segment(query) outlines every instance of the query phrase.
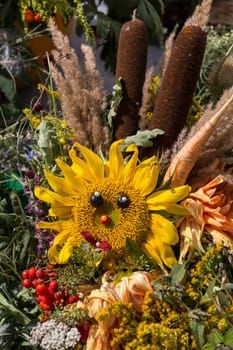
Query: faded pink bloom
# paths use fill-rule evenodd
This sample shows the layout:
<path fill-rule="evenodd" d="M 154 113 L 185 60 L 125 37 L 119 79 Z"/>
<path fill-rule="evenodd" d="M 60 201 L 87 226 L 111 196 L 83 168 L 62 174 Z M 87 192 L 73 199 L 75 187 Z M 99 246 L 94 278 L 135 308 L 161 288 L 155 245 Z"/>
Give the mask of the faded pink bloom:
<path fill-rule="evenodd" d="M 114 289 L 122 301 L 128 303 L 132 303 L 136 311 L 141 312 L 142 310 L 142 306 L 146 292 L 153 292 L 153 289 L 151 283 L 151 276 L 149 273 L 145 272 L 134 272 L 133 274 L 128 277 L 123 277 L 120 282 L 115 285 Z"/>
<path fill-rule="evenodd" d="M 112 329 L 116 326 L 117 320 L 115 316 L 110 315 L 102 320 L 98 322 L 98 325 L 93 325 L 90 329 L 86 345 L 86 350 L 112 350 L 111 343 L 111 333 Z M 112 289 L 110 285 L 105 283 L 100 289 L 92 291 L 88 299 L 87 307 L 89 311 L 89 316 L 94 318 L 104 309 L 109 305 L 115 302 L 119 302 L 121 301 L 119 297 L 116 292 Z M 114 350 L 120 350 L 116 346 Z"/>
<path fill-rule="evenodd" d="M 88 299 L 87 307 L 89 311 L 89 316 L 94 318 L 109 305 L 116 302 L 132 303 L 136 311 L 141 312 L 142 310 L 142 306 L 146 292 L 152 292 L 153 290 L 151 283 L 152 278 L 150 274 L 146 272 L 135 272 L 127 277 L 123 277 L 120 282 L 116 284 L 112 283 L 104 283 L 100 289 L 92 291 Z M 118 324 L 118 319 L 113 315 L 109 314 L 109 316 L 98 322 L 98 324 L 91 327 L 87 341 L 86 350 L 121 350 L 118 346 L 111 347 L 112 331 Z"/>
<path fill-rule="evenodd" d="M 189 214 L 177 224 L 181 237 L 181 242 L 180 260 L 181 262 L 188 252 L 190 257 L 195 249 L 203 250 L 201 241 L 204 231 L 208 232 L 212 237 L 214 242 L 217 245 L 223 244 L 232 249 L 233 249 L 233 186 L 226 182 L 223 176 L 219 175 L 211 181 L 194 192 L 189 194 L 187 198 L 181 203 L 187 210 Z"/>

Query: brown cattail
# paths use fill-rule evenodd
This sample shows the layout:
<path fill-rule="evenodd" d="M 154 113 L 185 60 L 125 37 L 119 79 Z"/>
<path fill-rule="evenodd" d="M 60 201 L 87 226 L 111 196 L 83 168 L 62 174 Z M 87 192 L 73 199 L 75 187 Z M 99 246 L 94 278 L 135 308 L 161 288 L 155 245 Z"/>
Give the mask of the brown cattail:
<path fill-rule="evenodd" d="M 163 130 L 165 134 L 158 137 L 154 140 L 154 150 L 159 147 L 168 148 L 174 143 L 185 124 L 189 109 L 191 105 L 194 91 L 199 74 L 206 44 L 206 34 L 200 27 L 191 25 L 192 26 L 185 26 L 178 35 L 175 41 L 160 88 L 156 97 L 150 127 L 150 129 L 158 128 Z"/>
<path fill-rule="evenodd" d="M 121 78 L 122 88 L 122 99 L 117 110 L 114 123 L 113 139 L 119 139 L 124 138 L 130 135 L 136 134 L 138 129 L 139 117 L 139 111 L 142 99 L 142 91 L 145 77 L 147 58 L 147 52 L 148 42 L 146 26 L 140 19 L 134 19 L 127 22 L 122 26 L 119 38 L 117 56 L 116 75 L 116 79 Z"/>

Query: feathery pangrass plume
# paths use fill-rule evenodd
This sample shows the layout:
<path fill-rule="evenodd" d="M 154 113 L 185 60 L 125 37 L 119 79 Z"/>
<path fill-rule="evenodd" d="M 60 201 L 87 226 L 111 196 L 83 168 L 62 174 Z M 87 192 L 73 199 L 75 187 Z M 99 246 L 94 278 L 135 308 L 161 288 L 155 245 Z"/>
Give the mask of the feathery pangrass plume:
<path fill-rule="evenodd" d="M 58 29 L 53 19 L 49 19 L 49 24 L 52 36 L 56 49 L 52 52 L 55 63 L 51 65 L 52 76 L 54 80 L 60 95 L 61 104 L 64 115 L 69 125 L 75 133 L 77 138 L 80 143 L 95 151 L 99 151 L 100 146 L 104 154 L 109 147 L 109 131 L 107 126 L 105 126 L 101 116 L 105 108 L 106 96 L 103 86 L 103 82 L 99 73 L 96 68 L 95 59 L 91 48 L 84 45 L 81 48 L 84 54 L 85 62 L 85 70 L 81 67 L 74 49 L 70 47 L 69 39 L 63 35 Z"/>
<path fill-rule="evenodd" d="M 233 134 L 233 123 L 231 118 L 233 111 L 233 87 L 224 93 L 215 108 L 211 111 L 210 107 L 206 110 L 200 120 L 192 129 L 184 145 L 172 160 L 164 178 L 164 182 L 168 181 L 172 176 L 171 186 L 177 186 L 185 184 L 190 174 L 198 160 L 201 162 L 203 167 L 206 167 L 206 161 L 211 162 L 217 157 L 223 156 L 225 152 L 232 149 L 233 145 L 232 132 Z"/>
<path fill-rule="evenodd" d="M 140 130 L 143 130 L 148 129 L 149 120 L 147 114 L 147 112 L 151 109 L 153 109 L 153 97 L 151 93 L 149 88 L 153 77 L 154 68 L 153 66 L 149 68 L 146 73 L 145 80 L 143 87 L 142 100 L 142 104 L 139 111 L 140 118 L 139 125 Z"/>
<path fill-rule="evenodd" d="M 211 91 L 213 97 L 212 98 L 214 101 L 218 99 L 218 96 L 221 96 L 224 90 L 230 88 L 233 84 L 233 43 L 226 54 L 215 62 L 212 66 L 209 74 L 208 81 Z"/>
<path fill-rule="evenodd" d="M 167 38 L 165 42 L 163 55 L 160 62 L 158 75 L 159 79 L 159 87 L 160 85 L 167 67 L 167 65 L 169 61 L 172 50 L 173 45 L 174 43 L 176 32 L 174 31 L 172 31 Z"/>
<path fill-rule="evenodd" d="M 198 26 L 204 30 L 206 26 L 208 23 L 212 5 L 213 0 L 203 0 L 201 4 L 196 6 L 196 7 L 191 17 L 188 18 L 185 23 L 184 26 L 189 26 L 191 25 Z"/>

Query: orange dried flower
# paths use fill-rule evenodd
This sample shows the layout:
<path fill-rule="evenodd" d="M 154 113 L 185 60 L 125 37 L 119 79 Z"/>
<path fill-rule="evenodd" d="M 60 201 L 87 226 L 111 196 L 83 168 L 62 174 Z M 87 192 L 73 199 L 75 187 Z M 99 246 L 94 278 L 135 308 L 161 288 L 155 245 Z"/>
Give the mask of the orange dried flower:
<path fill-rule="evenodd" d="M 223 244 L 233 250 L 233 186 L 226 181 L 222 175 L 219 175 L 211 181 L 196 191 L 190 193 L 188 197 L 181 203 L 188 210 L 188 215 L 178 223 L 178 226 L 181 237 L 180 262 L 189 252 L 189 258 L 195 249 L 203 250 L 202 243 L 203 232 L 208 232 L 212 237 L 214 242 L 217 246 Z"/>

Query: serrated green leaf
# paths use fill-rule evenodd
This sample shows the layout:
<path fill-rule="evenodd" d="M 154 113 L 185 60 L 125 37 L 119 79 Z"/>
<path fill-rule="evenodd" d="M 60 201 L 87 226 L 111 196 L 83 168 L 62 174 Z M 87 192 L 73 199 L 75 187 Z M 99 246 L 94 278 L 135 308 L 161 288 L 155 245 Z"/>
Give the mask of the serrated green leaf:
<path fill-rule="evenodd" d="M 124 151 L 130 144 L 136 144 L 137 146 L 148 147 L 152 146 L 153 144 L 154 143 L 150 140 L 153 139 L 156 137 L 156 136 L 164 134 L 164 131 L 161 130 L 156 128 L 157 129 L 150 130 L 138 131 L 135 135 L 129 136 L 125 138 L 125 143 L 122 147 Z"/>

